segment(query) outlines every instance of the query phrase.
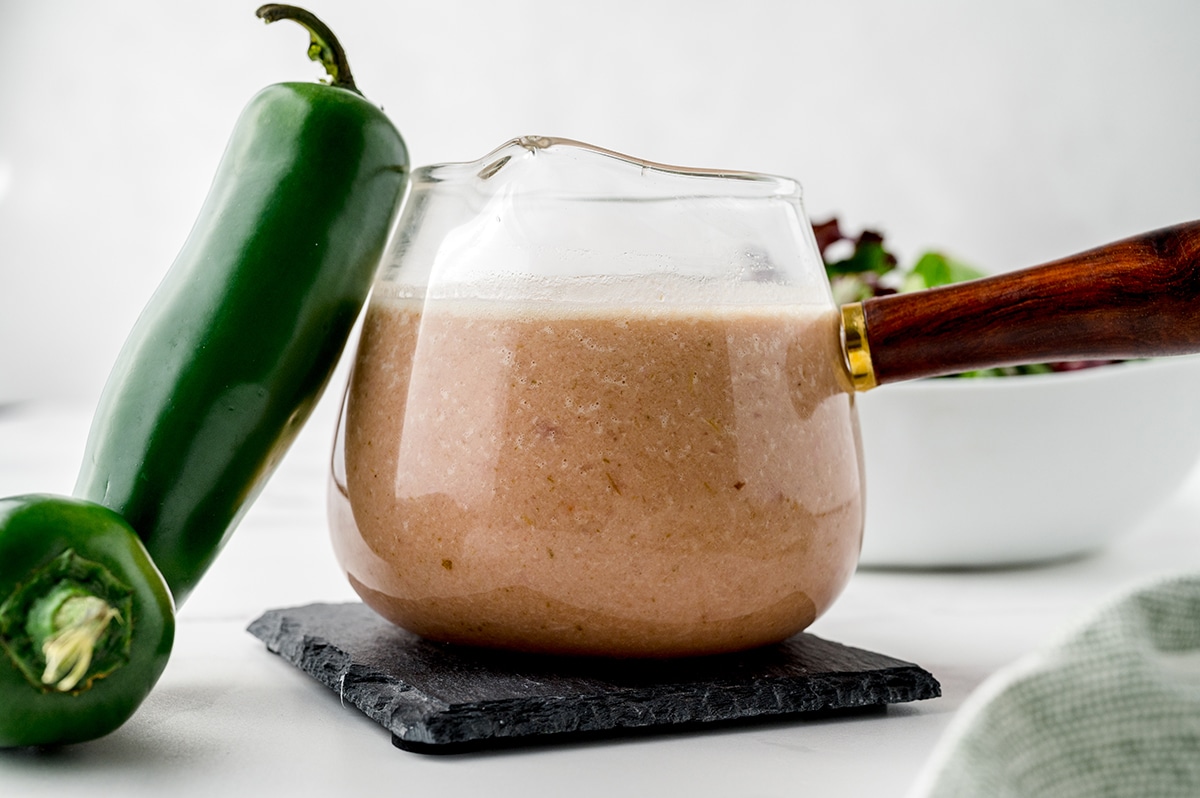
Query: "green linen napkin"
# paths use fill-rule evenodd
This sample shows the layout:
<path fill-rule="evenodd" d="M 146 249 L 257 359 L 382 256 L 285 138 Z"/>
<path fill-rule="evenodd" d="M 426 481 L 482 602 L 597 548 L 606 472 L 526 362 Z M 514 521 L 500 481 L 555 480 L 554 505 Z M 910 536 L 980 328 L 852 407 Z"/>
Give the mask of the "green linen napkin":
<path fill-rule="evenodd" d="M 1022 798 L 1200 796 L 1200 578 L 1199 574 L 1168 579 L 1139 589 L 1109 605 L 1059 643 L 1025 658 L 989 679 L 965 703 L 936 748 L 910 795 L 914 798 Z"/>

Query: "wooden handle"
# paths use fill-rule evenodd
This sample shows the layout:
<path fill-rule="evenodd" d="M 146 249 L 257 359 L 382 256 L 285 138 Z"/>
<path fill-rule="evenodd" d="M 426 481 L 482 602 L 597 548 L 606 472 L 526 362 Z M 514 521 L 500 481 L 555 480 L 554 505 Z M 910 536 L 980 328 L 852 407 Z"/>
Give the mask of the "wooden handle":
<path fill-rule="evenodd" d="M 861 329 L 847 327 L 848 359 L 867 357 L 874 385 L 998 366 L 1066 360 L 1135 358 L 1200 352 L 1200 220 L 1156 230 L 1037 267 L 930 290 L 873 298 L 846 309 Z"/>

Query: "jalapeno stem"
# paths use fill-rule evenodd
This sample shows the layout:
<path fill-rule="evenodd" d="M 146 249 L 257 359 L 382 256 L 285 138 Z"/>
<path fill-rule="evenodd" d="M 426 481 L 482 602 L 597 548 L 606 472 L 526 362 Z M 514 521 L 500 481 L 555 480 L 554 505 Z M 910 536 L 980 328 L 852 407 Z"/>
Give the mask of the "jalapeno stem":
<path fill-rule="evenodd" d="M 26 582 L 0 604 L 0 647 L 32 686 L 44 692 L 79 692 L 89 689 L 94 682 L 122 667 L 129 661 L 132 641 L 133 610 L 131 589 L 119 581 L 104 565 L 78 556 L 72 548 L 32 572 Z M 114 629 L 112 623 L 115 619 L 123 628 Z"/>
<path fill-rule="evenodd" d="M 72 597 L 65 600 L 55 614 L 56 631 L 43 641 L 42 650 L 47 664 L 41 678 L 43 684 L 62 692 L 69 692 L 86 676 L 97 644 L 113 619 L 121 622 L 120 613 L 103 600 L 95 596 L 86 595 Z"/>
<path fill-rule="evenodd" d="M 359 93 L 352 76 L 349 64 L 344 51 L 333 32 L 312 13 L 298 7 L 282 4 L 267 4 L 257 8 L 256 15 L 269 23 L 282 19 L 289 19 L 303 26 L 310 33 L 310 45 L 308 51 L 310 59 L 321 64 L 329 76 L 331 85 L 350 90 Z"/>

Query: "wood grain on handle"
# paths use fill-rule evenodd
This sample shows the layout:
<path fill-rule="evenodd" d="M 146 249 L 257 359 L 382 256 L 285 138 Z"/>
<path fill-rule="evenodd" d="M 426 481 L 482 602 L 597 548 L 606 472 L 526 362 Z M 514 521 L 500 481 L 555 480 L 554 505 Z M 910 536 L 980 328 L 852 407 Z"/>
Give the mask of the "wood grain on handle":
<path fill-rule="evenodd" d="M 1200 221 L 1196 221 L 1153 231 L 1033 268 L 924 291 L 867 299 L 861 305 L 876 385 L 989 367 L 1065 360 L 1134 358 L 1200 352 Z"/>

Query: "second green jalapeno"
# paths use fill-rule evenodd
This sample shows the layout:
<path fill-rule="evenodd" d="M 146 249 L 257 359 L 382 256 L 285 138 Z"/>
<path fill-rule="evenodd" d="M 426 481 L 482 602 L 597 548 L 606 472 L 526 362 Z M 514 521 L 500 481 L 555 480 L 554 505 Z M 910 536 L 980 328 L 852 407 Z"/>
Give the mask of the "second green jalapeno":
<path fill-rule="evenodd" d="M 93 422 L 74 494 L 117 510 L 138 533 L 172 589 L 177 604 L 183 604 L 285 452 L 321 395 L 368 293 L 408 178 L 408 154 L 403 140 L 388 118 L 357 91 L 340 46 L 327 28 L 308 13 L 290 6 L 268 5 L 257 11 L 267 21 L 284 18 L 298 21 L 312 33 L 309 55 L 327 68 L 330 84 L 286 83 L 269 86 L 254 97 L 240 116 L 199 216 L 183 248 L 134 327 L 103 392 Z"/>

